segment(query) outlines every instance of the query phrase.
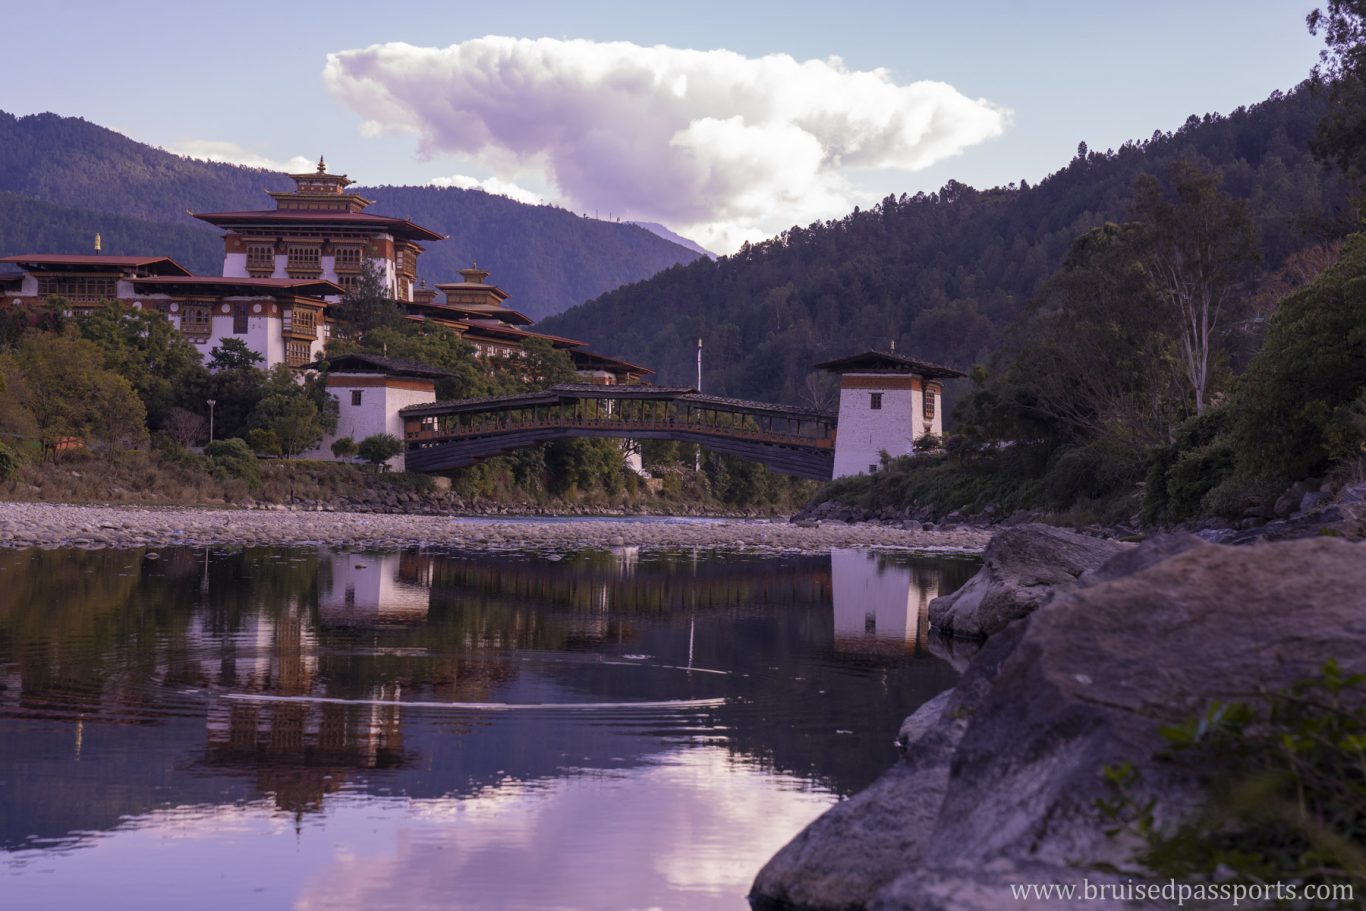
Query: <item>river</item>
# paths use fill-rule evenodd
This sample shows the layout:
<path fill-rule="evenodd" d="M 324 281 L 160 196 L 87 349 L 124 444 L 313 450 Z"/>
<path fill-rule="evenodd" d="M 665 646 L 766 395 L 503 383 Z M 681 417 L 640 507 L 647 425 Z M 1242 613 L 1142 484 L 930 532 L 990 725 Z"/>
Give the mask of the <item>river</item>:
<path fill-rule="evenodd" d="M 568 553 L 354 552 L 313 548 L 185 549 L 0 551 L 0 906 L 27 909 L 114 909 L 740 908 L 755 872 L 772 853 L 832 803 L 866 786 L 895 760 L 893 737 L 904 715 L 956 681 L 957 672 L 927 647 L 927 601 L 962 584 L 977 566 L 973 560 L 844 550 L 813 556 L 624 547 Z"/>

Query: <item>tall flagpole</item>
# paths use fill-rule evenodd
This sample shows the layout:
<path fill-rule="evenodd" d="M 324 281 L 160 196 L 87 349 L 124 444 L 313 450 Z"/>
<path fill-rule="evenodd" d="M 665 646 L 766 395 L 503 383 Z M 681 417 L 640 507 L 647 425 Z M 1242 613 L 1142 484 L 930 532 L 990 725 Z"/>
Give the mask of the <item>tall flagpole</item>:
<path fill-rule="evenodd" d="M 700 336 L 697 341 L 697 370 L 696 389 L 700 393 L 702 389 L 702 354 L 703 342 Z M 700 445 L 695 445 L 695 471 L 700 472 Z"/>

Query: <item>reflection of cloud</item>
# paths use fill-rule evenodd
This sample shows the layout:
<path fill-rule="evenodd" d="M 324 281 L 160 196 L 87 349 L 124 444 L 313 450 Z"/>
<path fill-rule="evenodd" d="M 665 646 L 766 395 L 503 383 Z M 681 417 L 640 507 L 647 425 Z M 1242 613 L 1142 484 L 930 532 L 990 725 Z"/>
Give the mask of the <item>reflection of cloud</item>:
<path fill-rule="evenodd" d="M 390 906 L 425 907 L 738 907 L 761 864 L 831 802 L 828 796 L 799 792 L 796 784 L 729 761 L 721 750 L 689 750 L 671 756 L 665 763 L 620 776 L 611 774 L 559 779 L 542 788 L 508 785 L 463 801 L 418 801 L 386 815 L 373 851 L 353 862 L 333 864 L 313 872 L 295 905 L 299 909 Z"/>
<path fill-rule="evenodd" d="M 187 139 L 173 145 L 167 150 L 178 155 L 214 162 L 227 163 L 290 173 L 310 172 L 315 168 L 315 162 L 304 156 L 294 156 L 286 160 L 277 160 L 247 149 L 235 143 L 227 141 L 202 139 Z"/>
<path fill-rule="evenodd" d="M 364 118 L 362 133 L 406 132 L 418 135 L 420 155 L 463 154 L 504 171 L 539 167 L 571 208 L 664 222 L 716 250 L 734 251 L 742 240 L 769 235 L 788 225 L 843 213 L 868 197 L 847 180 L 847 169 L 919 170 L 1004 132 L 1010 112 L 984 100 L 968 98 L 946 83 L 927 81 L 898 84 L 886 70 L 851 71 L 838 59 L 799 61 L 783 53 L 753 59 L 725 50 L 701 51 L 626 43 L 486 36 L 443 48 L 387 43 L 329 54 L 322 76 L 332 94 Z"/>
<path fill-rule="evenodd" d="M 17 907 L 97 907 L 112 910 L 191 906 L 204 911 L 265 907 L 306 911 L 595 907 L 737 908 L 761 865 L 835 800 L 831 795 L 803 790 L 805 783 L 734 761 L 720 748 L 693 748 L 666 755 L 661 762 L 623 772 L 574 772 L 540 783 L 511 782 L 467 798 L 409 799 L 338 793 L 328 797 L 321 811 L 302 820 L 273 810 L 273 801 L 185 807 L 148 812 L 70 852 L 35 851 L 12 854 L 8 872 L 0 869 L 0 892 Z"/>
<path fill-rule="evenodd" d="M 465 189 L 477 189 L 493 195 L 503 196 L 525 204 L 536 205 L 542 201 L 541 195 L 509 181 L 502 180 L 496 176 L 483 180 L 465 175 L 454 175 L 449 177 L 440 177 L 432 179 L 431 184 L 437 187 L 453 187 Z"/>

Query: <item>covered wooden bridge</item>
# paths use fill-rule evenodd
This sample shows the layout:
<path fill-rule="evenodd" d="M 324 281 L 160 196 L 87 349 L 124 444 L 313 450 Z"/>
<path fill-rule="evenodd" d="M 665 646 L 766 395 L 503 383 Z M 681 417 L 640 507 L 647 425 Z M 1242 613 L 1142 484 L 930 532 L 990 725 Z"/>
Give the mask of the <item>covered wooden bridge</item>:
<path fill-rule="evenodd" d="M 712 451 L 760 462 L 777 471 L 800 477 L 829 480 L 833 473 L 836 417 L 834 413 L 701 394 L 687 386 L 562 384 L 540 392 L 448 401 L 410 406 L 400 411 L 404 424 L 406 470 L 433 473 L 464 467 L 503 453 L 544 442 L 575 437 L 601 437 L 637 440 L 659 439 L 698 444 Z"/>

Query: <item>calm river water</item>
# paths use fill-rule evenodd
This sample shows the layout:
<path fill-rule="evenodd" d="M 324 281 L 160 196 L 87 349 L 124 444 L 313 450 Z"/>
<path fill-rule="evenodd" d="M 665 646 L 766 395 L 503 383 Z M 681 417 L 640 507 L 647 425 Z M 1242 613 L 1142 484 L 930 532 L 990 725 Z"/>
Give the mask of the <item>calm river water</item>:
<path fill-rule="evenodd" d="M 822 556 L 766 556 L 624 549 L 567 554 L 362 553 L 268 549 L 228 552 L 186 550 L 0 551 L 0 907 L 19 909 L 170 909 L 741 908 L 752 877 L 770 855 L 829 805 L 868 784 L 894 761 L 893 737 L 904 715 L 955 681 L 956 671 L 926 650 L 924 614 L 928 600 L 961 584 L 976 569 L 972 561 L 838 551 Z"/>

